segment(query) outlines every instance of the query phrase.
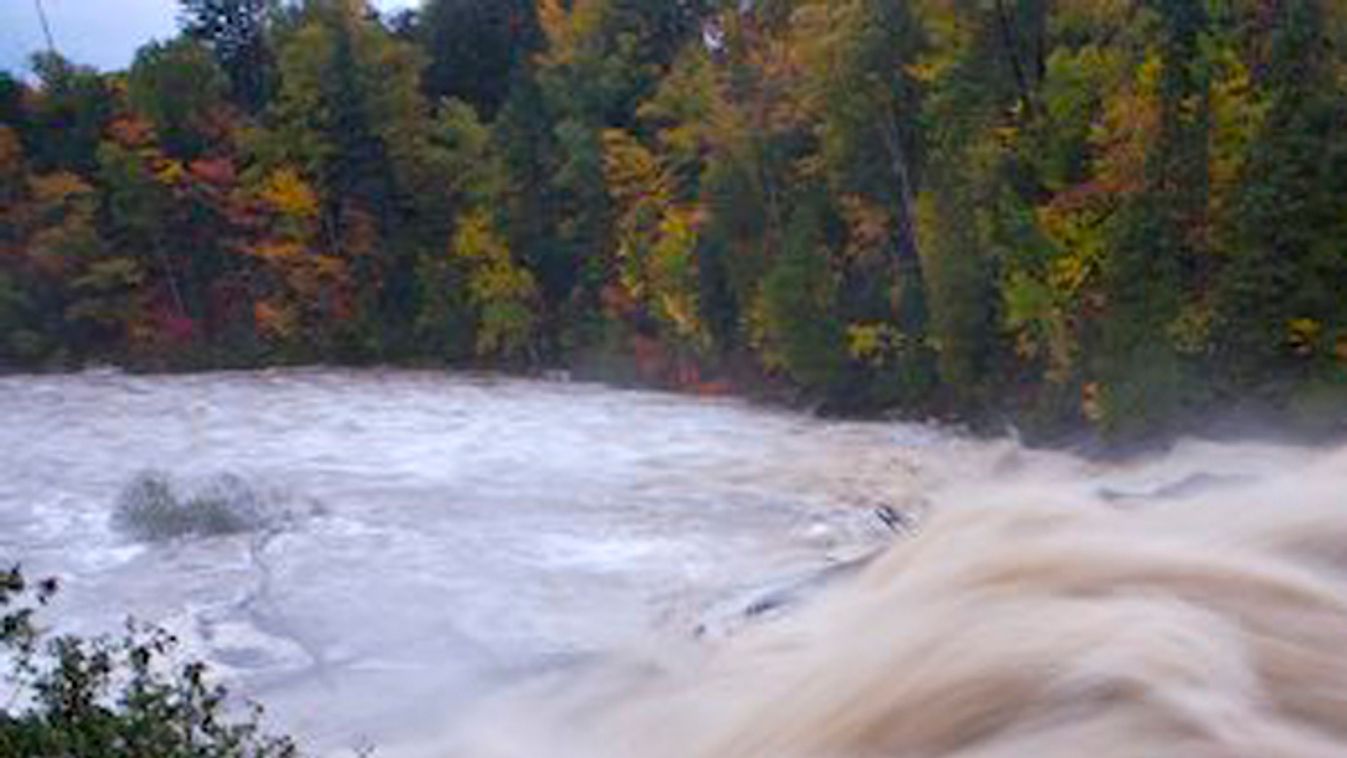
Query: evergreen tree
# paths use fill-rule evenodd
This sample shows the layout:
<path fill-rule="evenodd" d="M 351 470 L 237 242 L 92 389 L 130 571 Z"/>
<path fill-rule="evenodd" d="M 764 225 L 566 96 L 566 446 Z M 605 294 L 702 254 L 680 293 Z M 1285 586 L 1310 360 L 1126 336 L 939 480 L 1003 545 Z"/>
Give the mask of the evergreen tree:
<path fill-rule="evenodd" d="M 533 0 L 429 0 L 419 12 L 412 36 L 420 42 L 431 58 L 425 74 L 424 89 L 430 98 L 454 97 L 469 103 L 486 119 L 490 120 L 507 100 L 517 67 L 524 66 L 542 43 Z"/>
<path fill-rule="evenodd" d="M 235 101 L 250 111 L 257 112 L 263 108 L 271 94 L 274 59 L 267 40 L 267 25 L 277 6 L 276 0 L 180 0 L 180 24 L 185 34 L 208 45 L 212 49 L 221 68 L 228 76 Z"/>

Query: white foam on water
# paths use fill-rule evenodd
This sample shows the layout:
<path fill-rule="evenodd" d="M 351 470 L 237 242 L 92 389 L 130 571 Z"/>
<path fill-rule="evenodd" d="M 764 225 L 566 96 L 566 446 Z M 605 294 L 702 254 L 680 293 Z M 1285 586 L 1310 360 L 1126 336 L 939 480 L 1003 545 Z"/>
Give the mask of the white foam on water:
<path fill-rule="evenodd" d="M 0 481 L 0 557 L 68 580 L 55 612 L 72 631 L 117 630 L 124 614 L 170 625 L 238 691 L 265 701 L 274 724 L 322 755 L 373 742 L 381 755 L 658 755 L 662 746 L 680 755 L 998 755 L 1110 753 L 1104 737 L 1136 729 L 1113 753 L 1166 737 L 1198 754 L 1229 755 L 1236 736 L 1278 755 L 1311 755 L 1322 713 L 1340 716 L 1337 671 L 1316 646 L 1336 625 L 1340 570 L 1342 454 L 1267 444 L 1185 441 L 1166 453 L 1119 465 L 1023 449 L 1011 440 L 979 441 L 926 425 L 823 421 L 737 402 L 430 372 L 276 371 L 137 378 L 113 372 L 0 379 L 0 449 L 14 452 Z M 148 468 L 191 482 L 227 473 L 322 507 L 260 533 L 139 545 L 109 526 L 120 488 Z M 871 512 L 883 505 L 920 519 L 892 533 Z M 864 568 L 854 561 L 896 540 L 895 548 Z M 1303 692 L 1267 672 L 1304 674 Z M 1090 710 L 1094 701 L 1119 703 L 1113 712 Z M 1249 595 L 1250 608 L 1221 600 Z"/>

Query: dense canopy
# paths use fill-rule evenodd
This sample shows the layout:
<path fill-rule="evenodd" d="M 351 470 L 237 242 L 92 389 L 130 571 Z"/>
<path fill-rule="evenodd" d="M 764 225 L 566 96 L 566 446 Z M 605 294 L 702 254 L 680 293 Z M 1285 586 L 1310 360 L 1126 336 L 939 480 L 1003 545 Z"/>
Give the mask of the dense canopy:
<path fill-rule="evenodd" d="M 1347 6 L 1332 0 L 675 0 L 428 0 L 423 9 L 383 19 L 360 0 L 183 0 L 181 37 L 144 46 L 128 71 L 103 75 L 49 53 L 35 60 L 36 83 L 0 76 L 0 366 L 51 368 L 101 360 L 148 368 L 199 368 L 306 362 L 433 362 L 525 368 L 567 366 L 588 375 L 709 391 L 774 386 L 836 411 L 1012 421 L 1038 436 L 1090 426 L 1118 440 L 1174 429 L 1209 411 L 1264 413 L 1322 431 L 1342 426 L 1347 402 Z"/>

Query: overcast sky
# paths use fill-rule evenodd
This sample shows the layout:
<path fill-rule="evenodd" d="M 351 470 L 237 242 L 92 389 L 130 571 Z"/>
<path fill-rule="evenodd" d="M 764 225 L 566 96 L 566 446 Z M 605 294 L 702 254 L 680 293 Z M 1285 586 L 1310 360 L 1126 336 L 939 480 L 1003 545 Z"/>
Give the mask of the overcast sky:
<path fill-rule="evenodd" d="M 41 0 L 45 4 L 58 50 L 76 62 L 107 70 L 121 69 L 129 64 L 136 49 L 150 39 L 170 37 L 176 33 L 175 19 L 178 5 L 177 0 Z M 29 54 L 45 47 L 34 0 L 0 0 L 0 69 L 26 73 Z M 419 0 L 375 0 L 374 5 L 384 10 L 409 7 L 419 4 Z"/>

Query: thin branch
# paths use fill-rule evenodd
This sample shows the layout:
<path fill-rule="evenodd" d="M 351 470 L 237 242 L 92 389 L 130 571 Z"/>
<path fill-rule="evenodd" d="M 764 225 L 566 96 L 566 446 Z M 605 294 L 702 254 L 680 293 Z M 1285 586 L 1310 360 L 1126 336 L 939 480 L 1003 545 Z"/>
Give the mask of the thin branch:
<path fill-rule="evenodd" d="M 54 54 L 57 52 L 48 18 L 43 4 L 43 0 L 34 0 L 35 6 L 40 22 L 49 53 Z"/>

